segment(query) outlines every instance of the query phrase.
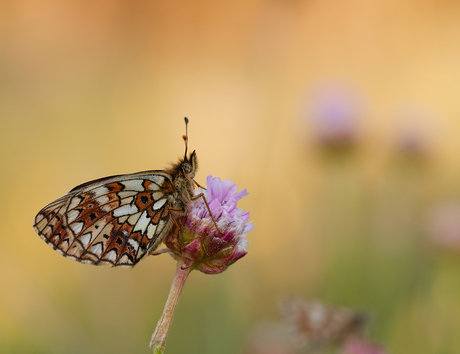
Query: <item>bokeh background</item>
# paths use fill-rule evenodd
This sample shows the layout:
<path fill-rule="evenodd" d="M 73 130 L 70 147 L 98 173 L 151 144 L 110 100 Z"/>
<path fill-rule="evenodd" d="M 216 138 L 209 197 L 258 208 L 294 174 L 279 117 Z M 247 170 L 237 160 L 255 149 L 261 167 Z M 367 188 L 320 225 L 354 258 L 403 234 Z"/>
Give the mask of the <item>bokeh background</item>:
<path fill-rule="evenodd" d="M 287 293 L 313 297 L 370 313 L 369 337 L 385 346 L 390 353 L 458 353 L 460 349 L 460 83 L 460 4 L 447 0 L 341 0 L 151 1 L 15 1 L 0 2 L 0 157 L 1 161 L 0 238 L 0 353 L 148 353 L 148 342 L 162 311 L 176 265 L 169 256 L 150 257 L 132 269 L 115 269 L 78 264 L 55 253 L 34 232 L 31 221 L 41 208 L 82 182 L 108 175 L 162 168 L 183 154 L 184 115 L 190 118 L 190 147 L 197 150 L 201 167 L 196 180 L 203 184 L 208 174 L 230 179 L 250 192 L 240 206 L 248 210 L 256 227 L 249 235 L 249 254 L 220 275 L 209 276 L 193 271 L 185 287 L 168 340 L 167 353 L 247 353 L 251 335 L 263 323 L 280 321 L 276 302 Z"/>

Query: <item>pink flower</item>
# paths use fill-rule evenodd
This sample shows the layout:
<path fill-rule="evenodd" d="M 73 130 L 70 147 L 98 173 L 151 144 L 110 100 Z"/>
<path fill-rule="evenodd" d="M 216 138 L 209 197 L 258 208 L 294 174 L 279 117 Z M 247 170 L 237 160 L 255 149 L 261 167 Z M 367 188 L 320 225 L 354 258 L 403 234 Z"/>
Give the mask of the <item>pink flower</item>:
<path fill-rule="evenodd" d="M 249 193 L 245 190 L 238 192 L 237 185 L 228 180 L 223 181 L 219 178 L 207 176 L 207 190 L 198 190 L 194 193 L 197 198 L 191 201 L 189 212 L 178 220 L 175 220 L 176 225 L 164 242 L 168 250 L 177 261 L 176 271 L 168 298 L 162 315 L 152 336 L 149 347 L 153 349 L 155 354 L 163 353 L 166 345 L 166 341 L 181 291 L 190 272 L 195 269 L 207 274 L 215 274 L 223 272 L 232 264 L 247 254 L 247 245 L 246 234 L 254 227 L 248 220 L 250 214 L 237 207 L 237 202 Z M 162 254 L 164 250 L 155 254 Z"/>
<path fill-rule="evenodd" d="M 209 175 L 207 179 L 207 190 L 196 190 L 195 195 L 203 194 L 209 206 L 214 221 L 213 222 L 203 198 L 198 198 L 193 202 L 190 212 L 179 220 L 180 227 L 179 231 L 175 228 L 164 242 L 168 248 L 176 257 L 182 259 L 186 267 L 191 267 L 207 274 L 217 274 L 225 270 L 232 264 L 247 254 L 247 244 L 246 235 L 254 227 L 248 220 L 250 214 L 237 207 L 237 202 L 249 193 L 245 190 L 238 192 L 237 185 L 228 180 L 223 181 L 219 178 Z"/>
<path fill-rule="evenodd" d="M 329 87 L 319 91 L 314 97 L 311 114 L 315 125 L 316 140 L 324 147 L 341 149 L 350 147 L 354 145 L 358 138 L 358 119 L 361 114 L 361 106 L 353 92 L 341 88 L 333 87 Z"/>
<path fill-rule="evenodd" d="M 397 119 L 396 147 L 399 152 L 408 157 L 419 158 L 429 157 L 429 155 L 433 152 L 434 144 L 434 140 L 437 131 L 437 127 L 434 123 L 433 114 L 417 107 L 405 107 L 397 114 Z"/>

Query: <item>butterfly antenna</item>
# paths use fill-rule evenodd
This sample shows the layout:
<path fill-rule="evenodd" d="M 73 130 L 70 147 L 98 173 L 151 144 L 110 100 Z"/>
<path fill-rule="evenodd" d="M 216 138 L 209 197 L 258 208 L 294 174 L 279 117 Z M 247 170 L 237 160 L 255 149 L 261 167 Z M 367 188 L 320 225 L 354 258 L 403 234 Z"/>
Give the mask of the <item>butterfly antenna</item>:
<path fill-rule="evenodd" d="M 184 158 L 186 161 L 187 157 L 188 141 L 188 123 L 189 121 L 187 117 L 184 117 L 185 125 L 186 129 L 186 133 L 183 137 L 185 144 L 185 154 Z"/>

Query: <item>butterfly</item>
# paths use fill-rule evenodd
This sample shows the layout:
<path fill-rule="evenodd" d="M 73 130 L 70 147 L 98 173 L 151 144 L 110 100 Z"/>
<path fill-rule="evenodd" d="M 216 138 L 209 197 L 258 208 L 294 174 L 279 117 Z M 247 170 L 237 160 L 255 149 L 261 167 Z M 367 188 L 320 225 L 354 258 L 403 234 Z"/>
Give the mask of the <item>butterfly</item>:
<path fill-rule="evenodd" d="M 318 350 L 332 344 L 339 344 L 351 337 L 361 335 L 367 322 L 367 315 L 363 313 L 355 312 L 346 308 L 330 305 L 318 300 L 314 300 L 297 297 L 283 300 L 280 305 L 280 310 L 288 329 L 296 343 L 301 347 L 311 350 Z"/>
<path fill-rule="evenodd" d="M 34 228 L 37 234 L 49 245 L 63 256 L 84 263 L 96 265 L 107 264 L 113 266 L 134 266 L 142 259 L 153 252 L 171 231 L 177 219 L 188 212 L 190 200 L 202 197 L 208 205 L 203 194 L 194 195 L 195 186 L 202 188 L 194 179 L 198 166 L 196 151 L 187 156 L 188 138 L 187 127 L 189 119 L 185 118 L 186 134 L 183 138 L 185 142 L 185 155 L 179 162 L 164 170 L 152 170 L 129 174 L 111 176 L 84 183 L 72 189 L 69 193 L 44 207 L 35 217 Z"/>

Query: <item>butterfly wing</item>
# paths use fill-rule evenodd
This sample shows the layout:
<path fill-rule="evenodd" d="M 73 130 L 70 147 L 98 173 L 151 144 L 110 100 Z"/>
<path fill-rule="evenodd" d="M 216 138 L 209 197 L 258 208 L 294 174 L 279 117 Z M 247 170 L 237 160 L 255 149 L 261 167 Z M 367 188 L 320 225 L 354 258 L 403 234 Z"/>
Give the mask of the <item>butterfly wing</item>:
<path fill-rule="evenodd" d="M 133 266 L 141 259 L 160 244 L 173 225 L 169 208 L 170 204 L 170 195 L 175 190 L 169 175 L 162 171 L 146 171 L 133 174 L 112 176 L 85 183 L 72 189 L 68 194 L 43 208 L 35 217 L 34 228 L 38 235 L 53 248 L 65 257 L 82 262 L 96 265 L 103 264 L 108 264 L 112 266 Z"/>

